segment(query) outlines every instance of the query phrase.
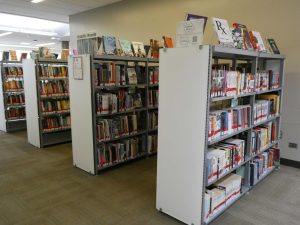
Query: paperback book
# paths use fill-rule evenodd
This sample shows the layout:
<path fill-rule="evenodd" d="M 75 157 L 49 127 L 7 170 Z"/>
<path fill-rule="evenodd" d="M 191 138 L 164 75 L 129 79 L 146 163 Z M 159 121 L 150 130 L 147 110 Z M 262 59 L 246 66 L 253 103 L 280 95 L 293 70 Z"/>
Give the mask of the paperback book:
<path fill-rule="evenodd" d="M 105 54 L 111 55 L 115 55 L 116 53 L 116 38 L 111 36 L 103 36 L 103 42 L 104 50 Z"/>
<path fill-rule="evenodd" d="M 274 54 L 280 54 L 280 52 L 274 39 L 270 38 L 268 38 L 267 41 L 270 47 L 270 48 Z"/>
<path fill-rule="evenodd" d="M 227 20 L 213 17 L 212 20 L 214 29 L 217 34 L 219 40 L 219 44 L 228 47 L 234 47 L 234 42 L 232 37 L 232 33 L 229 27 Z"/>
<path fill-rule="evenodd" d="M 132 56 L 134 55 L 132 49 L 132 45 L 130 41 L 128 40 L 123 39 L 119 39 L 119 42 L 125 56 Z"/>
<path fill-rule="evenodd" d="M 254 50 L 249 34 L 246 26 L 242 24 L 236 23 L 234 23 L 233 26 L 234 28 L 239 30 L 244 40 L 244 49 L 247 50 Z"/>

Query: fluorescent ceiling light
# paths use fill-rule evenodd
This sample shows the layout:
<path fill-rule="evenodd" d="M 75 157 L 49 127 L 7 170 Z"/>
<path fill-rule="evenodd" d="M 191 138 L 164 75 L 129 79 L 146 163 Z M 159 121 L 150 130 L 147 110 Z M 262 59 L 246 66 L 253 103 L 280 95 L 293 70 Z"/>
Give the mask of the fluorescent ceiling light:
<path fill-rule="evenodd" d="M 21 42 L 20 45 L 30 45 L 30 43 L 26 42 Z"/>
<path fill-rule="evenodd" d="M 12 34 L 12 32 L 4 32 L 6 33 L 2 33 L 1 32 L 0 37 Z"/>
<path fill-rule="evenodd" d="M 53 32 L 41 31 L 37 30 L 25 29 L 21 28 L 9 27 L 1 26 L 0 24 L 0 30 L 3 30 L 10 31 L 10 33 L 15 32 L 31 34 L 33 34 L 47 36 L 54 36 L 58 35 L 57 33 Z"/>
<path fill-rule="evenodd" d="M 31 0 L 32 3 L 39 3 L 44 1 L 46 0 Z"/>
<path fill-rule="evenodd" d="M 5 47 L 9 47 L 24 48 L 31 48 L 29 49 L 38 48 L 34 46 L 30 46 L 18 45 L 8 44 L 0 43 L 0 46 Z"/>
<path fill-rule="evenodd" d="M 39 47 L 53 45 L 57 44 L 53 42 L 50 43 L 38 44 L 35 46 Z"/>

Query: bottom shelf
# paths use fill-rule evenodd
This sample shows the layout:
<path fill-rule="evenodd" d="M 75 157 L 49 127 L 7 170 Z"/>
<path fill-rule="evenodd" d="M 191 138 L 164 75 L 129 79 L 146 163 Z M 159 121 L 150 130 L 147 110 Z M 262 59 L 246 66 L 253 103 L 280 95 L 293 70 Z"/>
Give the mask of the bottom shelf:
<path fill-rule="evenodd" d="M 45 133 L 41 134 L 41 147 L 46 147 L 52 145 L 60 144 L 62 143 L 71 142 L 72 139 L 71 134 L 71 130 L 69 129 L 67 130 L 62 130 L 59 132 L 49 133 Z"/>
<path fill-rule="evenodd" d="M 264 179 L 275 170 L 276 167 L 274 166 L 272 167 L 260 177 L 260 179 L 256 181 L 254 185 L 250 187 L 242 187 L 242 191 L 240 195 L 238 196 L 233 200 L 230 203 L 226 204 L 224 208 L 223 208 L 219 211 L 213 215 L 211 215 L 205 222 L 204 220 L 204 224 L 208 224 L 210 223 L 218 217 L 230 207 L 242 197 L 248 192 L 252 189 L 260 182 Z"/>
<path fill-rule="evenodd" d="M 233 200 L 229 203 L 224 206 L 224 208 L 223 208 L 219 211 L 210 217 L 205 221 L 204 220 L 204 224 L 208 224 L 210 223 L 218 217 L 230 207 L 236 202 L 249 191 L 249 188 L 247 187 L 242 187 L 242 191 L 240 195 L 239 195 Z"/>
<path fill-rule="evenodd" d="M 143 153 L 134 158 L 125 160 L 126 161 L 123 161 L 109 165 L 107 165 L 103 167 L 98 166 L 97 169 L 99 171 L 105 170 L 109 168 L 118 166 L 126 163 L 131 162 L 138 159 L 142 158 L 148 155 L 146 152 L 144 153 Z"/>
<path fill-rule="evenodd" d="M 26 119 L 21 119 L 23 120 L 13 120 L 7 121 L 6 126 L 6 132 L 11 132 L 25 130 L 27 129 L 26 123 Z"/>

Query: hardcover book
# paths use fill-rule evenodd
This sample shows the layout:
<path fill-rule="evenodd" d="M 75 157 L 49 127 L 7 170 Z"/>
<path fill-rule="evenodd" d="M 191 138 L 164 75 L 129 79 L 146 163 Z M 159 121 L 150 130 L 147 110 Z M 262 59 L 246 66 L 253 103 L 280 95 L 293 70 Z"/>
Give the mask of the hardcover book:
<path fill-rule="evenodd" d="M 163 36 L 164 44 L 165 47 L 168 48 L 173 48 L 173 43 L 172 38 L 167 36 Z"/>
<path fill-rule="evenodd" d="M 204 21 L 203 29 L 203 33 L 204 33 L 208 18 L 209 17 L 199 15 L 191 14 L 187 13 L 186 16 L 185 20 L 188 21 L 192 20 L 203 19 Z"/>
<path fill-rule="evenodd" d="M 268 38 L 267 41 L 271 49 L 274 54 L 280 54 L 280 52 L 278 48 L 274 39 L 270 38 Z"/>
<path fill-rule="evenodd" d="M 241 29 L 238 27 L 234 27 L 236 28 L 232 28 L 232 36 L 234 43 L 234 47 L 238 49 L 244 49 L 244 39 L 242 35 Z"/>
<path fill-rule="evenodd" d="M 9 59 L 9 52 L 7 51 L 3 51 L 2 60 L 4 61 L 8 61 Z"/>
<path fill-rule="evenodd" d="M 266 46 L 265 48 L 264 42 L 262 38 L 260 33 L 256 31 L 250 31 L 249 34 L 253 44 L 254 42 L 255 44 L 254 43 L 253 45 L 255 49 L 255 45 L 256 45 L 256 47 L 257 51 L 264 52 L 266 51 Z"/>
<path fill-rule="evenodd" d="M 119 39 L 119 42 L 125 56 L 133 56 L 133 50 L 132 52 L 131 42 L 128 40 L 123 39 Z"/>
<path fill-rule="evenodd" d="M 15 50 L 10 50 L 9 53 L 10 53 L 10 57 L 12 61 L 17 61 L 17 57 L 16 52 Z"/>
<path fill-rule="evenodd" d="M 232 37 L 232 33 L 229 27 L 227 20 L 213 17 L 212 20 L 214 28 L 217 34 L 219 40 L 219 44 L 229 47 L 234 47 L 234 42 Z"/>
<path fill-rule="evenodd" d="M 233 26 L 235 29 L 239 29 L 243 38 L 244 38 L 244 49 L 247 50 L 252 50 L 254 49 L 252 43 L 246 26 L 242 24 L 236 23 L 234 23 Z"/>
<path fill-rule="evenodd" d="M 137 42 L 133 41 L 132 44 L 133 49 L 134 53 L 135 56 L 138 57 L 146 57 L 146 53 L 144 48 L 144 44 L 141 42 Z"/>
<path fill-rule="evenodd" d="M 103 40 L 104 50 L 105 54 L 112 55 L 116 54 L 116 38 L 111 36 L 103 36 Z"/>

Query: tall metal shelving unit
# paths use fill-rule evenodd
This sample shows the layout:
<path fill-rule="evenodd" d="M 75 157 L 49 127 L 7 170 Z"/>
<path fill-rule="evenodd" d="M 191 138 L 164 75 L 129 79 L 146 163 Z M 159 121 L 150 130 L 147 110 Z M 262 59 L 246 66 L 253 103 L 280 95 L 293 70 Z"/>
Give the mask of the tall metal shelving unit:
<path fill-rule="evenodd" d="M 218 46 L 211 46 L 205 45 L 197 47 L 181 49 L 170 49 L 161 53 L 160 62 L 160 95 L 158 156 L 157 177 L 157 195 L 156 208 L 160 211 L 170 215 L 187 224 L 208 224 L 216 218 L 256 185 L 276 169 L 276 165 L 270 168 L 250 186 L 250 162 L 257 156 L 269 149 L 277 146 L 280 138 L 281 125 L 282 92 L 284 77 L 284 64 L 285 56 L 280 55 L 235 49 Z M 258 68 L 275 71 L 280 74 L 279 88 L 263 91 L 254 92 L 237 96 L 210 98 L 212 65 L 222 62 L 222 60 L 230 60 L 233 70 L 236 70 L 239 60 L 251 65 L 251 73 L 255 74 Z M 240 102 L 244 100 L 251 106 L 251 123 L 248 127 L 229 134 L 208 142 L 209 117 L 211 105 L 219 101 L 235 99 Z M 246 134 L 245 160 L 241 163 L 209 183 L 206 170 L 207 164 L 207 151 L 210 146 L 242 133 Z M 208 218 L 204 218 L 205 190 L 210 186 L 243 166 L 245 167 L 245 179 L 238 196 L 224 207 Z M 265 146 L 255 155 L 250 155 L 251 130 L 256 127 L 271 121 L 278 121 L 278 127 L 279 139 Z M 280 113 L 254 124 L 253 107 L 257 96 L 265 93 L 273 93 L 280 96 Z M 181 116 L 175 123 L 174 111 Z M 178 97 L 175 102 L 173 98 L 176 93 Z"/>
<path fill-rule="evenodd" d="M 25 107 L 24 91 L 23 87 L 19 88 L 13 87 L 15 88 L 7 90 L 5 83 L 8 82 L 19 82 L 23 83 L 23 76 L 22 63 L 19 61 L 0 61 L 1 70 L 0 83 L 1 83 L 0 92 L 1 97 L 0 98 L 0 130 L 6 132 L 10 132 L 20 130 L 26 130 L 26 124 Z M 15 114 L 20 114 L 22 115 L 17 115 L 13 117 L 9 117 L 9 111 L 11 110 L 24 111 Z M 9 99 L 15 99 L 16 102 L 9 103 Z"/>
<path fill-rule="evenodd" d="M 72 124 L 72 135 L 73 165 L 92 174 L 96 174 L 102 170 L 118 165 L 149 155 L 147 151 L 147 138 L 149 133 L 148 114 L 148 95 L 149 89 L 148 66 L 149 62 L 157 64 L 159 60 L 135 57 L 127 57 L 107 55 L 96 56 L 84 55 L 69 57 L 70 85 Z M 143 89 L 143 103 L 142 107 L 135 108 L 130 110 L 120 111 L 114 113 L 104 114 L 96 114 L 96 93 L 108 93 L 120 90 L 127 90 L 131 88 Z M 96 68 L 103 63 L 113 63 L 125 65 L 125 72 L 127 75 L 127 66 L 132 67 L 143 66 L 145 70 L 144 76 L 139 84 L 128 84 L 108 86 L 98 86 L 96 83 L 97 72 Z M 98 141 L 97 130 L 97 122 L 102 119 L 109 118 L 114 118 L 121 115 L 130 115 L 133 114 L 140 114 L 142 119 L 138 124 L 139 128 L 136 132 L 107 140 Z M 118 143 L 118 141 L 126 140 L 137 137 L 144 138 L 145 144 L 142 149 L 138 149 L 138 154 L 132 158 L 128 158 L 102 166 L 99 165 L 99 151 L 100 145 L 112 143 Z M 78 79 L 74 75 L 78 73 L 74 60 L 80 59 L 82 79 Z"/>
<path fill-rule="evenodd" d="M 71 141 L 71 125 L 57 124 L 59 125 L 49 129 L 44 129 L 43 121 L 48 118 L 57 117 L 59 121 L 67 120 L 66 117 L 70 115 L 70 110 L 61 110 L 59 111 L 55 110 L 51 112 L 43 112 L 41 106 L 42 101 L 49 99 L 50 100 L 69 100 L 68 83 L 68 74 L 64 77 L 57 77 L 52 75 L 48 78 L 43 74 L 39 74 L 38 70 L 38 66 L 67 67 L 68 65 L 66 60 L 46 59 L 41 59 L 35 60 L 31 59 L 23 60 L 23 68 L 25 76 L 24 82 L 25 92 L 27 93 L 26 97 L 27 109 L 26 107 L 27 123 L 27 128 L 28 142 L 33 145 L 39 148 Z M 50 82 L 63 82 L 65 91 L 58 93 L 50 93 L 42 94 L 42 84 L 52 83 Z"/>

